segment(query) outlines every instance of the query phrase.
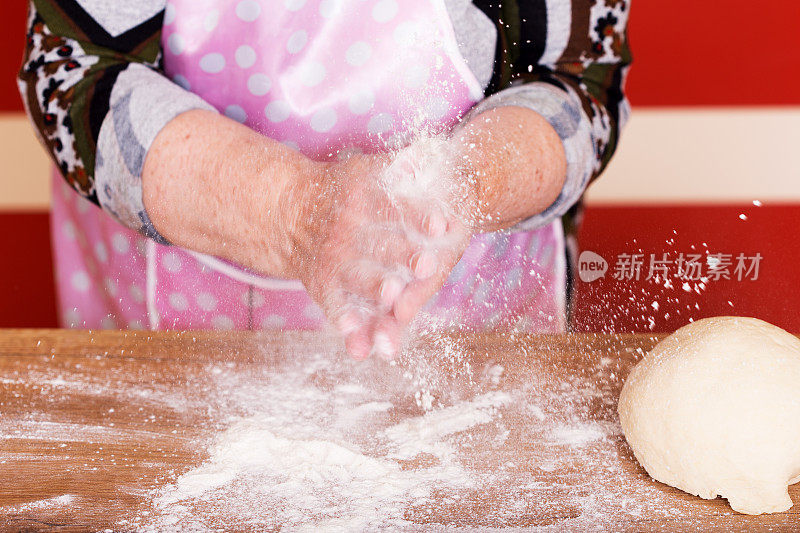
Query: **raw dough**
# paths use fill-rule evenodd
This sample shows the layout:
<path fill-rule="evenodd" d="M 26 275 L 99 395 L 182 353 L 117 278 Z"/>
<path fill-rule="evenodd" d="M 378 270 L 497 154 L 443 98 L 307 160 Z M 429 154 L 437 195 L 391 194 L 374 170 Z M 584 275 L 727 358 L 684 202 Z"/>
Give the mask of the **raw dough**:
<path fill-rule="evenodd" d="M 689 324 L 661 342 L 634 368 L 623 387 L 618 408 L 623 431 L 638 460 L 654 479 L 707 499 L 724 496 L 736 512 L 755 514 L 784 511 L 793 506 L 786 487 L 800 480 L 800 340 L 776 326 L 754 318 L 714 317 Z"/>

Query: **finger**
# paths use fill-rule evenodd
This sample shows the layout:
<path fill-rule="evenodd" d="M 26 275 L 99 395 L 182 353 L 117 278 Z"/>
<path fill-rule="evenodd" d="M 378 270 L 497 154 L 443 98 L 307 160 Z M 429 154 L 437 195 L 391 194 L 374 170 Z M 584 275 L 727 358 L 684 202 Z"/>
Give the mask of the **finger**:
<path fill-rule="evenodd" d="M 345 337 L 363 328 L 365 324 L 365 320 L 360 315 L 360 314 L 353 310 L 347 310 L 341 314 L 336 322 L 336 326 L 340 333 Z"/>
<path fill-rule="evenodd" d="M 423 248 L 422 244 L 414 242 L 400 226 L 390 226 L 392 227 L 368 228 L 362 228 L 354 240 L 355 249 L 349 251 L 351 256 L 372 260 L 383 265 L 390 270 L 400 267 L 408 267 L 412 256 Z"/>
<path fill-rule="evenodd" d="M 384 308 L 391 309 L 393 306 L 396 300 L 404 290 L 407 282 L 397 274 L 389 274 L 383 277 L 379 290 L 379 302 Z"/>
<path fill-rule="evenodd" d="M 417 279 L 422 280 L 429 278 L 438 270 L 439 262 L 434 252 L 425 250 L 416 253 L 410 258 L 409 267 Z"/>
<path fill-rule="evenodd" d="M 423 306 L 439 288 L 440 283 L 434 283 L 430 280 L 421 281 L 417 280 L 408 284 L 403 292 L 397 299 L 393 309 L 393 313 L 399 324 L 402 326 L 409 324 Z"/>
<path fill-rule="evenodd" d="M 413 204 L 405 202 L 397 208 L 402 214 L 402 224 L 410 239 L 419 242 L 426 242 L 431 239 L 437 239 L 446 235 L 453 222 L 449 222 L 450 217 L 446 214 L 445 209 L 437 202 L 426 200 L 414 200 Z"/>
<path fill-rule="evenodd" d="M 426 216 L 423 223 L 423 229 L 428 236 L 435 238 L 443 237 L 446 233 L 448 229 L 448 221 L 442 212 L 438 209 L 434 207 Z"/>
<path fill-rule="evenodd" d="M 381 306 L 385 309 L 391 309 L 396 299 L 402 292 L 410 278 L 409 274 L 401 269 L 390 270 L 388 266 L 369 260 L 353 261 L 340 271 L 337 280 L 346 291 L 362 298 L 374 307 Z"/>
<path fill-rule="evenodd" d="M 390 194 L 385 198 L 375 198 L 368 204 L 369 208 L 358 213 L 365 219 L 376 224 L 383 224 L 389 226 L 400 226 L 407 232 L 421 238 L 442 236 L 447 231 L 449 218 L 453 218 L 452 210 L 439 201 L 418 197 L 401 197 Z"/>
<path fill-rule="evenodd" d="M 345 347 L 348 354 L 355 360 L 363 360 L 369 357 L 371 349 L 370 337 L 366 328 L 361 328 L 352 332 L 345 337 Z"/>
<path fill-rule="evenodd" d="M 384 360 L 389 361 L 395 358 L 398 352 L 402 328 L 398 322 L 393 318 L 387 316 L 378 320 L 374 334 L 371 354 L 376 356 Z"/>
<path fill-rule="evenodd" d="M 361 251 L 366 257 L 381 265 L 386 271 L 395 271 L 403 276 L 403 270 L 407 269 L 408 273 L 419 279 L 425 279 L 431 276 L 439 269 L 442 262 L 440 257 L 444 251 L 447 256 L 449 246 L 440 247 L 428 246 L 430 247 L 420 246 L 403 239 L 394 232 L 385 230 L 382 235 L 386 240 L 381 242 L 362 240 Z M 361 265 L 354 270 L 356 276 L 363 275 L 369 275 Z"/>
<path fill-rule="evenodd" d="M 361 360 L 368 357 L 371 346 L 369 330 L 369 314 L 367 309 L 362 306 L 354 305 L 343 290 L 339 289 L 327 294 L 323 306 L 330 321 L 344 338 L 346 352 L 354 359 Z"/>
<path fill-rule="evenodd" d="M 345 296 L 344 300 L 351 300 L 333 312 L 339 314 L 335 322 L 337 328 L 343 336 L 347 353 L 356 360 L 362 360 L 369 356 L 371 345 L 371 332 L 374 328 L 374 314 L 366 307 L 357 303 L 353 303 L 354 297 Z"/>
<path fill-rule="evenodd" d="M 357 281 L 359 277 L 368 278 L 374 278 L 376 274 L 369 271 L 377 266 L 387 271 L 392 271 L 402 276 L 408 275 L 421 279 L 426 279 L 433 275 L 441 266 L 442 262 L 441 258 L 443 249 L 446 253 L 451 246 L 432 246 L 433 242 L 426 246 L 420 246 L 406 240 L 396 232 L 391 230 L 386 230 L 376 235 L 371 235 L 369 239 L 365 238 L 360 240 L 359 255 L 363 254 L 363 258 L 372 260 L 373 266 L 366 266 L 368 262 L 356 262 L 354 267 L 348 267 L 346 282 Z"/>
<path fill-rule="evenodd" d="M 374 306 L 370 304 L 367 300 L 340 287 L 329 291 L 321 303 L 329 320 L 336 328 L 343 337 L 365 328 L 369 325 L 370 320 L 374 318 L 375 312 Z"/>

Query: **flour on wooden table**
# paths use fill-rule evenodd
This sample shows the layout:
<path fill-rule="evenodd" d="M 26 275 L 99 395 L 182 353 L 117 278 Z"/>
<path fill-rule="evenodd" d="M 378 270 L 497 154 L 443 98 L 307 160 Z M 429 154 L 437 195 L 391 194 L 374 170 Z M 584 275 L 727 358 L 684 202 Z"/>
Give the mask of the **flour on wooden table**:
<path fill-rule="evenodd" d="M 0 419 L 0 464 L 34 459 L 61 468 L 54 446 L 66 457 L 89 444 L 97 450 L 116 442 L 149 442 L 145 459 L 98 455 L 84 466 L 113 473 L 118 465 L 146 462 L 165 477 L 145 486 L 122 488 L 143 501 L 138 512 L 117 522 L 115 529 L 149 531 L 192 530 L 309 531 L 420 530 L 449 531 L 536 526 L 540 530 L 613 530 L 630 517 L 663 518 L 685 513 L 688 503 L 677 509 L 662 488 L 641 474 L 625 445 L 617 421 L 596 415 L 612 413 L 619 381 L 619 365 L 612 356 L 576 375 L 536 364 L 539 354 L 530 354 L 531 368 L 509 384 L 503 364 L 489 361 L 476 366 L 456 344 L 433 340 L 434 350 L 409 350 L 395 366 L 372 361 L 360 364 L 340 359 L 332 350 L 271 365 L 241 362 L 197 363 L 175 366 L 181 377 L 173 385 L 121 379 L 131 371 L 117 373 L 111 359 L 108 372 L 89 373 L 75 364 L 58 375 L 41 370 L 10 372 L 3 376 L 4 387 L 32 389 L 23 397 L 40 398 L 35 408 L 21 410 L 25 414 Z M 81 397 L 92 408 L 105 406 L 91 425 L 73 422 L 49 408 Z M 82 497 L 66 495 L 25 503 L 5 513 L 68 509 Z M 3 443 L 16 439 L 29 442 L 43 454 L 31 457 L 3 451 Z M 200 453 L 185 470 L 175 471 L 177 447 Z M 181 432 L 180 420 L 207 421 L 202 431 Z M 114 426 L 114 420 L 133 420 L 124 427 Z M 125 417 L 113 418 L 127 408 Z"/>
<path fill-rule="evenodd" d="M 62 495 L 17 505 L 5 506 L 0 506 L 0 513 L 5 514 L 21 514 L 33 510 L 54 507 L 62 507 L 70 505 L 75 501 L 75 497 L 70 494 L 64 494 Z"/>
<path fill-rule="evenodd" d="M 339 382 L 332 362 L 321 357 L 314 364 L 275 376 L 265 376 L 263 384 L 243 383 L 233 372 L 214 372 L 226 389 L 235 390 L 238 396 L 250 398 L 249 416 L 237 416 L 209 447 L 209 457 L 203 464 L 181 475 L 173 485 L 155 494 L 156 521 L 147 521 L 152 529 L 172 525 L 183 527 L 214 527 L 220 517 L 230 514 L 253 528 L 285 528 L 301 530 L 349 531 L 402 526 L 407 507 L 428 503 L 436 491 L 474 490 L 479 480 L 457 461 L 455 451 L 446 440 L 477 425 L 496 423 L 499 407 L 511 400 L 506 393 L 489 393 L 455 406 L 414 417 L 376 432 L 396 404 L 389 393 L 375 399 L 375 391 L 357 383 Z M 397 458 L 410 460 L 421 454 L 433 454 L 436 462 L 409 470 Z M 327 382 L 318 382 L 322 369 L 331 374 Z"/>
<path fill-rule="evenodd" d="M 209 372 L 231 408 L 239 411 L 208 446 L 208 459 L 153 494 L 154 513 L 134 524 L 141 529 L 158 530 L 166 527 L 212 529 L 230 525 L 253 530 L 330 531 L 416 530 L 427 517 L 453 515 L 452 523 L 433 523 L 425 529 L 456 531 L 478 517 L 464 510 L 487 495 L 480 512 L 491 518 L 492 527 L 520 527 L 522 516 L 561 516 L 555 529 L 611 527 L 621 515 L 669 516 L 680 511 L 658 506 L 665 500 L 657 487 L 626 472 L 617 444 L 622 437 L 616 422 L 590 419 L 589 406 L 614 400 L 612 394 L 593 376 L 525 383 L 521 389 L 502 389 L 503 367 L 495 364 L 469 373 L 468 386 L 463 387 L 465 368 L 452 353 L 449 359 L 454 375 L 432 372 L 433 359 L 421 357 L 407 366 L 345 365 L 322 353 L 311 362 L 251 376 L 236 369 L 216 367 Z M 422 381 L 435 400 L 433 409 L 424 410 L 412 398 Z M 536 443 L 519 456 L 520 442 Z M 552 494 L 569 494 L 569 507 Z M 518 426 L 506 425 L 506 417 L 514 417 Z M 601 369 L 608 382 L 613 372 Z M 518 469 L 521 460 L 530 468 Z"/>

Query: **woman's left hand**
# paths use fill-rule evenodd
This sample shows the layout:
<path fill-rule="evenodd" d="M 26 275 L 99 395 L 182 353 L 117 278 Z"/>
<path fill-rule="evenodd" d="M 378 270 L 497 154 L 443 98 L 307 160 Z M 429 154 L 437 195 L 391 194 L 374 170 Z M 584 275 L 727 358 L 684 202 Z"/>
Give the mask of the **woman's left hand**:
<path fill-rule="evenodd" d="M 403 331 L 424 305 L 444 284 L 465 250 L 480 218 L 478 204 L 477 182 L 467 172 L 463 164 L 464 154 L 460 146 L 447 139 L 437 138 L 421 138 L 397 153 L 384 175 L 384 186 L 397 203 L 440 215 L 433 225 L 439 227 L 431 232 L 437 236 L 429 239 L 429 245 L 436 250 L 437 263 L 431 276 L 424 279 L 415 279 L 406 284 L 396 298 L 390 314 L 386 319 L 396 332 L 396 338 L 391 339 L 390 345 L 396 346 Z M 379 347 L 382 339 L 377 338 Z"/>

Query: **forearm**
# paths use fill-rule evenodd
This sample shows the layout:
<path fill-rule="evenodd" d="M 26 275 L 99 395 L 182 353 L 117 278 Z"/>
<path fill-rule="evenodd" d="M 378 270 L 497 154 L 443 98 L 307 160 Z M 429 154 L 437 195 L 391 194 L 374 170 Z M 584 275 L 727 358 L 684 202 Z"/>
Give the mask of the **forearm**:
<path fill-rule="evenodd" d="M 476 220 L 476 231 L 494 231 L 512 226 L 518 222 L 541 212 L 553 203 L 560 193 L 566 174 L 566 160 L 561 139 L 553 128 L 541 115 L 527 108 L 512 106 L 505 106 L 488 110 L 476 116 L 456 132 L 454 140 L 464 154 L 462 171 L 467 179 L 474 180 L 480 213 Z"/>
<path fill-rule="evenodd" d="M 322 163 L 316 163 L 280 143 L 260 135 L 246 127 L 212 112 L 197 110 L 181 114 L 169 123 L 157 136 L 147 155 L 142 176 L 144 205 L 156 229 L 171 243 L 196 251 L 228 259 L 266 275 L 293 277 L 288 264 L 292 249 L 291 229 L 295 224 L 296 191 L 306 177 L 318 172 Z"/>
<path fill-rule="evenodd" d="M 474 180 L 480 213 L 476 221 L 478 231 L 493 231 L 510 227 L 522 220 L 541 212 L 553 203 L 561 190 L 566 172 L 566 161 L 561 140 L 553 128 L 541 115 L 527 108 L 511 106 L 503 106 L 483 112 L 473 118 L 457 132 L 453 139 L 464 153 L 465 175 Z"/>

